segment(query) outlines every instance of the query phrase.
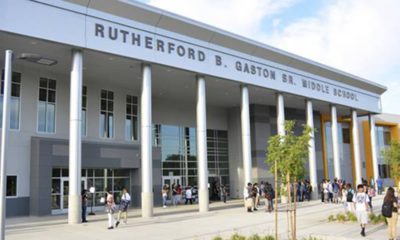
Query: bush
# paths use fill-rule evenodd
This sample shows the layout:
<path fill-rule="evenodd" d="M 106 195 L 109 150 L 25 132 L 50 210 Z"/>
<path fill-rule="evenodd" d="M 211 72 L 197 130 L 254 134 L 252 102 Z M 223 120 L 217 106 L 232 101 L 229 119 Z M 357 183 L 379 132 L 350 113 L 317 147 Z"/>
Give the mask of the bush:
<path fill-rule="evenodd" d="M 261 240 L 261 237 L 256 234 L 253 235 L 247 238 L 247 240 Z"/>
<path fill-rule="evenodd" d="M 336 219 L 334 215 L 330 215 L 329 214 L 328 219 L 329 222 L 336 221 Z"/>
<path fill-rule="evenodd" d="M 337 221 L 341 222 L 345 222 L 346 220 L 346 216 L 344 214 L 340 213 L 339 212 L 336 216 Z"/>
<path fill-rule="evenodd" d="M 244 236 L 242 236 L 236 233 L 237 234 L 232 235 L 230 239 L 231 240 L 246 240 L 246 237 Z"/>
<path fill-rule="evenodd" d="M 314 237 L 312 236 L 307 237 L 309 238 L 303 237 L 302 240 L 323 240 L 320 238 Z"/>
<path fill-rule="evenodd" d="M 260 239 L 263 240 L 275 240 L 275 237 L 270 235 L 268 235 L 262 238 Z"/>
<path fill-rule="evenodd" d="M 347 215 L 347 220 L 351 222 L 356 222 L 357 220 L 357 218 L 354 213 L 353 213 L 349 211 L 345 214 Z"/>
<path fill-rule="evenodd" d="M 222 237 L 218 236 L 217 236 L 212 239 L 213 240 L 223 240 Z"/>

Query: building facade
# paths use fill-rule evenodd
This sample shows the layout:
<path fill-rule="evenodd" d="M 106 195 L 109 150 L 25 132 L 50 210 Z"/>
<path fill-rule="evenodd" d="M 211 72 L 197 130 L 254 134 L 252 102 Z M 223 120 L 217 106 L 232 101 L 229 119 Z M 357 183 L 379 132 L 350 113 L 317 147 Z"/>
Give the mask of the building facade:
<path fill-rule="evenodd" d="M 323 178 L 339 178 L 358 183 L 362 177 L 377 178 L 376 168 L 383 178 L 385 173 L 378 151 L 367 153 L 387 135 L 385 125 L 377 119 L 375 128 L 374 115 L 381 112 L 381 94 L 386 90 L 384 86 L 192 20 L 132 1 L 14 0 L 0 0 L 0 39 L 2 82 L 10 80 L 9 123 L 5 172 L 7 183 L 7 215 L 44 215 L 68 212 L 70 223 L 79 221 L 79 196 L 82 189 L 94 188 L 94 193 L 90 195 L 89 206 L 102 207 L 100 200 L 108 187 L 117 199 L 124 186 L 132 193 L 134 206 L 141 206 L 143 217 L 152 216 L 153 206 L 161 203 L 161 187 L 165 184 L 192 185 L 198 189 L 199 211 L 208 211 L 209 198 L 219 198 L 217 191 L 221 185 L 228 186 L 230 198 L 242 198 L 244 185 L 248 182 L 272 181 L 273 177 L 265 163 L 267 143 L 269 136 L 283 133 L 284 120 L 296 120 L 296 132 L 303 123 L 315 128 L 310 144 L 307 176 L 317 193 L 318 181 Z M 362 121 L 361 116 L 369 116 L 369 122 Z M 2 83 L 2 109 L 5 96 Z M 364 141 L 366 135 L 370 136 L 370 142 Z M 376 131 L 377 143 L 372 142 Z"/>

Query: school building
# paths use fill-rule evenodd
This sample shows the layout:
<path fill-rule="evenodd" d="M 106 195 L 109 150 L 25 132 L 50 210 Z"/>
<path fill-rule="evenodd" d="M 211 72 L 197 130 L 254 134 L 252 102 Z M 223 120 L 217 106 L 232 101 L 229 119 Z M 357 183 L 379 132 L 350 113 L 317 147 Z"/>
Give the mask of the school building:
<path fill-rule="evenodd" d="M 161 204 L 161 185 L 177 183 L 183 186 L 193 185 L 198 189 L 199 211 L 208 211 L 209 198 L 215 197 L 215 189 L 222 185 L 228 186 L 230 198 L 242 198 L 245 183 L 274 180 L 265 162 L 268 137 L 283 133 L 284 120 L 296 120 L 298 131 L 303 123 L 316 129 L 310 142 L 307 176 L 316 192 L 319 181 L 323 178 L 339 178 L 358 183 L 363 178 L 389 177 L 379 149 L 388 144 L 388 139 L 399 137 L 399 116 L 375 115 L 381 113 L 381 96 L 387 89 L 382 85 L 226 31 L 134 1 L 78 0 L 0 0 L 0 65 L 2 70 L 1 111 L 7 102 L 9 113 L 4 172 L 7 180 L 7 216 L 34 215 L 40 216 L 68 212 L 70 224 L 79 222 L 80 190 L 93 188 L 94 192 L 90 195 L 89 204 L 103 210 L 102 196 L 107 187 L 118 197 L 123 187 L 127 187 L 133 196 L 133 205 L 142 208 L 143 217 L 153 216 L 153 206 Z M 8 85 L 10 97 L 3 96 Z"/>

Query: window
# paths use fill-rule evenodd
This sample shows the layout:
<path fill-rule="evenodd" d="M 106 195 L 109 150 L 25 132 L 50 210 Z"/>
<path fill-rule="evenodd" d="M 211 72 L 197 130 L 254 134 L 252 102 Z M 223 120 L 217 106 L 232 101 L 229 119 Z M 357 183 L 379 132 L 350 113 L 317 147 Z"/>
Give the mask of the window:
<path fill-rule="evenodd" d="M 10 197 L 13 196 L 17 196 L 17 176 L 7 176 L 7 180 L 6 196 Z"/>
<path fill-rule="evenodd" d="M 349 128 L 345 128 L 343 127 L 342 129 L 343 143 L 348 144 L 350 144 L 350 130 Z"/>
<path fill-rule="evenodd" d="M 125 136 L 126 140 L 131 141 L 137 140 L 138 138 L 137 134 L 138 126 L 138 108 L 137 97 L 135 96 L 127 95 L 126 98 L 126 108 L 125 129 Z"/>
<path fill-rule="evenodd" d="M 87 87 L 85 86 L 83 86 L 82 91 L 82 104 L 81 121 L 81 128 L 82 136 L 86 136 L 87 132 Z"/>
<path fill-rule="evenodd" d="M 21 73 L 13 72 L 12 75 L 11 88 L 10 109 L 10 129 L 19 129 L 20 107 L 20 99 L 21 77 Z M 2 70 L 1 79 L 0 105 L 0 127 L 1 129 L 2 123 L 3 103 L 4 85 L 4 70 Z"/>
<path fill-rule="evenodd" d="M 40 78 L 39 93 L 38 119 L 38 131 L 45 133 L 55 133 L 55 121 L 56 99 L 56 80 L 44 78 Z"/>
<path fill-rule="evenodd" d="M 101 90 L 101 98 L 100 102 L 101 106 L 100 113 L 100 137 L 107 138 L 113 138 L 114 131 L 113 110 L 113 105 L 114 93 L 111 91 L 105 90 Z"/>

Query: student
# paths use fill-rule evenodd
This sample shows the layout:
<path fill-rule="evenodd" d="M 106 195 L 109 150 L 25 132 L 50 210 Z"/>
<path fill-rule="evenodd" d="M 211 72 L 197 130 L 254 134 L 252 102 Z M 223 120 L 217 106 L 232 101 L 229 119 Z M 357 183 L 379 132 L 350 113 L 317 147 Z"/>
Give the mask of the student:
<path fill-rule="evenodd" d="M 354 189 L 353 191 L 352 186 L 349 182 L 346 186 L 346 193 L 345 198 L 346 196 L 346 201 L 347 211 L 352 212 L 354 212 L 354 203 L 353 205 Z"/>
<path fill-rule="evenodd" d="M 248 183 L 246 187 L 244 189 L 244 195 L 245 207 L 247 210 L 247 212 L 252 212 L 253 205 L 252 188 L 252 184 L 250 183 Z"/>
<path fill-rule="evenodd" d="M 253 188 L 253 195 L 255 195 L 255 200 L 254 207 L 255 209 L 259 207 L 260 194 L 260 190 L 258 186 L 258 183 L 254 183 Z"/>
<path fill-rule="evenodd" d="M 127 190 L 127 188 L 123 188 L 123 190 L 120 204 L 119 209 L 118 216 L 116 224 L 116 226 L 117 228 L 120 222 L 121 216 L 123 213 L 124 221 L 125 225 L 127 222 L 127 216 L 128 208 L 131 202 L 131 197 Z"/>
<path fill-rule="evenodd" d="M 185 194 L 185 206 L 189 201 L 191 205 L 193 203 L 192 200 L 192 191 L 191 186 L 187 186 L 189 187 L 186 187 Z"/>
<path fill-rule="evenodd" d="M 393 240 L 396 239 L 397 220 L 398 216 L 397 199 L 395 196 L 393 187 L 389 187 L 386 193 L 383 203 L 382 210 L 382 214 L 385 215 L 388 223 L 388 230 L 389 240 Z M 385 214 L 384 210 L 385 206 L 387 208 L 389 212 Z"/>
<path fill-rule="evenodd" d="M 376 181 L 377 186 L 378 190 L 378 195 L 381 195 L 382 193 L 383 185 L 383 181 L 379 176 L 378 179 Z"/>
<path fill-rule="evenodd" d="M 333 203 L 337 203 L 335 204 L 339 203 L 339 185 L 337 181 L 337 179 L 335 179 L 333 185 L 332 183 L 333 193 Z"/>
<path fill-rule="evenodd" d="M 82 219 L 82 223 L 88 222 L 86 218 L 87 208 L 87 202 L 88 198 L 87 195 L 87 191 L 85 188 L 83 191 L 82 189 L 81 198 L 81 202 L 82 200 L 81 204 L 82 210 L 81 212 L 82 216 L 81 215 Z"/>
<path fill-rule="evenodd" d="M 169 190 L 169 185 L 167 184 L 165 184 L 162 189 L 162 194 L 163 204 L 163 208 L 166 208 L 167 206 L 167 201 Z"/>
<path fill-rule="evenodd" d="M 273 199 L 275 198 L 275 194 L 271 184 L 267 183 L 266 185 L 265 192 L 265 197 L 267 200 L 266 207 L 265 211 L 267 211 L 271 213 L 274 209 L 273 206 Z"/>
<path fill-rule="evenodd" d="M 368 215 L 367 211 L 369 206 L 368 205 L 369 199 L 368 195 L 364 192 L 364 185 L 360 183 L 357 187 L 357 193 L 354 195 L 353 200 L 354 206 L 356 211 L 356 215 L 361 227 L 361 236 L 365 237 L 366 236 L 365 231 L 365 227 L 368 222 Z"/>
<path fill-rule="evenodd" d="M 108 229 L 114 229 L 115 221 L 114 216 L 115 208 L 115 204 L 113 195 L 110 190 L 106 189 L 106 210 L 108 218 Z"/>
<path fill-rule="evenodd" d="M 227 189 L 225 185 L 222 185 L 221 192 L 223 202 L 226 203 L 227 197 Z"/>

